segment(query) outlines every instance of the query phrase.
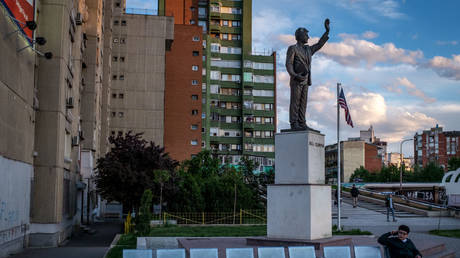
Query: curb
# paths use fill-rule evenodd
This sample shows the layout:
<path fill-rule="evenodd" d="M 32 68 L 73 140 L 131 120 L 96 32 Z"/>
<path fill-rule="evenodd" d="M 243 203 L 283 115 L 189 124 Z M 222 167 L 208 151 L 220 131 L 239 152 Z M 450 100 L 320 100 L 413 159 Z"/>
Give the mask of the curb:
<path fill-rule="evenodd" d="M 104 258 L 106 258 L 110 250 L 115 246 L 116 246 L 116 245 L 120 238 L 122 234 L 116 234 L 116 235 L 111 243 L 109 247 L 105 253 L 103 257 Z"/>

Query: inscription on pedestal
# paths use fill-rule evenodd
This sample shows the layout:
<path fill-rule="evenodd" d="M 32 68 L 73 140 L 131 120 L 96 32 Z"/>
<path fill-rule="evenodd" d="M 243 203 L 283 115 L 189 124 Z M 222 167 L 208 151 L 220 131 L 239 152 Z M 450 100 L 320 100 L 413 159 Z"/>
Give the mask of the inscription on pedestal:
<path fill-rule="evenodd" d="M 311 131 L 297 131 L 295 132 L 290 132 L 280 133 L 275 135 L 275 143 L 276 147 L 275 156 L 276 171 L 275 176 L 275 184 L 324 184 L 325 180 L 324 163 L 324 135 Z"/>

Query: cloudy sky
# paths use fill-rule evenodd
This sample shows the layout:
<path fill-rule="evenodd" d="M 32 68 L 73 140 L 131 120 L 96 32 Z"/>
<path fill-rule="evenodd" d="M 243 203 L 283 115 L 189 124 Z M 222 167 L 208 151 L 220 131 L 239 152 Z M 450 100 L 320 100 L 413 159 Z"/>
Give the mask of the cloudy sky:
<path fill-rule="evenodd" d="M 253 0 L 253 48 L 256 52 L 271 49 L 278 53 L 277 76 L 278 129 L 288 128 L 289 80 L 284 64 L 287 46 L 295 43 L 294 33 L 297 27 L 306 27 L 310 32 L 310 45 L 315 43 L 324 31 L 324 19 L 328 17 L 331 21 L 330 41 L 314 56 L 312 67 L 312 80 L 314 85 L 310 86 L 307 113 L 307 122 L 311 127 L 316 128 L 326 135 L 326 145 L 336 142 L 336 85 L 339 81 L 343 86 L 355 128 L 347 126 L 341 113 L 341 140 L 359 136 L 359 130 L 366 130 L 372 124 L 377 137 L 389 143 L 389 151 L 398 152 L 400 140 L 413 137 L 415 133 L 438 125 L 447 130 L 460 130 L 460 17 L 457 12 L 460 8 L 460 1 L 456 0 L 308 0 Z M 128 7 L 149 8 L 153 10 L 156 6 L 156 1 L 128 0 Z M 407 142 L 404 148 L 405 155 L 413 155 L 413 146 Z"/>

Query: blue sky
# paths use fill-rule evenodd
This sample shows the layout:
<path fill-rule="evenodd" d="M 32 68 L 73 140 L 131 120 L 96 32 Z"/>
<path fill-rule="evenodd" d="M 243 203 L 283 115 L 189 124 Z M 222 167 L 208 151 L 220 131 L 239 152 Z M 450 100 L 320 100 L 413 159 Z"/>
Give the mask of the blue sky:
<path fill-rule="evenodd" d="M 460 130 L 460 14 L 460 1 L 456 0 L 315 0 L 253 0 L 253 48 L 257 51 L 265 49 L 272 49 L 278 52 L 277 77 L 278 129 L 288 128 L 289 78 L 284 67 L 285 56 L 287 47 L 296 42 L 293 35 L 296 27 L 306 27 L 310 32 L 309 44 L 313 44 L 324 31 L 323 23 L 325 18 L 331 19 L 331 29 L 329 42 L 313 57 L 312 76 L 313 84 L 310 88 L 306 122 L 326 135 L 326 145 L 336 141 L 336 109 L 335 104 L 336 82 L 342 83 L 350 107 L 355 129 L 345 125 L 342 113 L 341 139 L 359 136 L 359 130 L 364 130 L 373 125 L 377 137 L 389 142 L 389 151 L 398 152 L 400 140 L 413 137 L 415 133 L 433 127 L 437 124 L 447 130 Z M 156 1 L 128 0 L 128 7 L 156 9 Z M 406 156 L 414 154 L 412 144 L 407 143 L 403 149 Z"/>

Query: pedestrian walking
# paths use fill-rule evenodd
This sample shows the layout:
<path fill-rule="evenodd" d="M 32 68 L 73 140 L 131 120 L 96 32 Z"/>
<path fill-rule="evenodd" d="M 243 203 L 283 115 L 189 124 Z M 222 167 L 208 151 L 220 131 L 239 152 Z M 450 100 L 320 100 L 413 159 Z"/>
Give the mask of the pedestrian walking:
<path fill-rule="evenodd" d="M 387 216 L 387 220 L 389 223 L 390 219 L 389 221 L 389 215 L 390 211 L 392 213 L 393 221 L 394 222 L 398 221 L 395 219 L 394 210 L 394 205 L 392 197 L 392 193 L 391 195 L 390 193 L 386 199 Z"/>
<path fill-rule="evenodd" d="M 353 200 L 353 208 L 356 208 L 357 207 L 358 197 L 360 193 L 358 189 L 356 187 L 354 183 L 353 185 L 350 192 Z"/>
<path fill-rule="evenodd" d="M 400 225 L 398 230 L 389 232 L 384 234 L 379 237 L 378 242 L 388 248 L 389 256 L 391 258 L 421 258 L 422 256 L 421 254 L 414 244 L 408 237 L 410 230 L 408 226 L 404 225 Z"/>

